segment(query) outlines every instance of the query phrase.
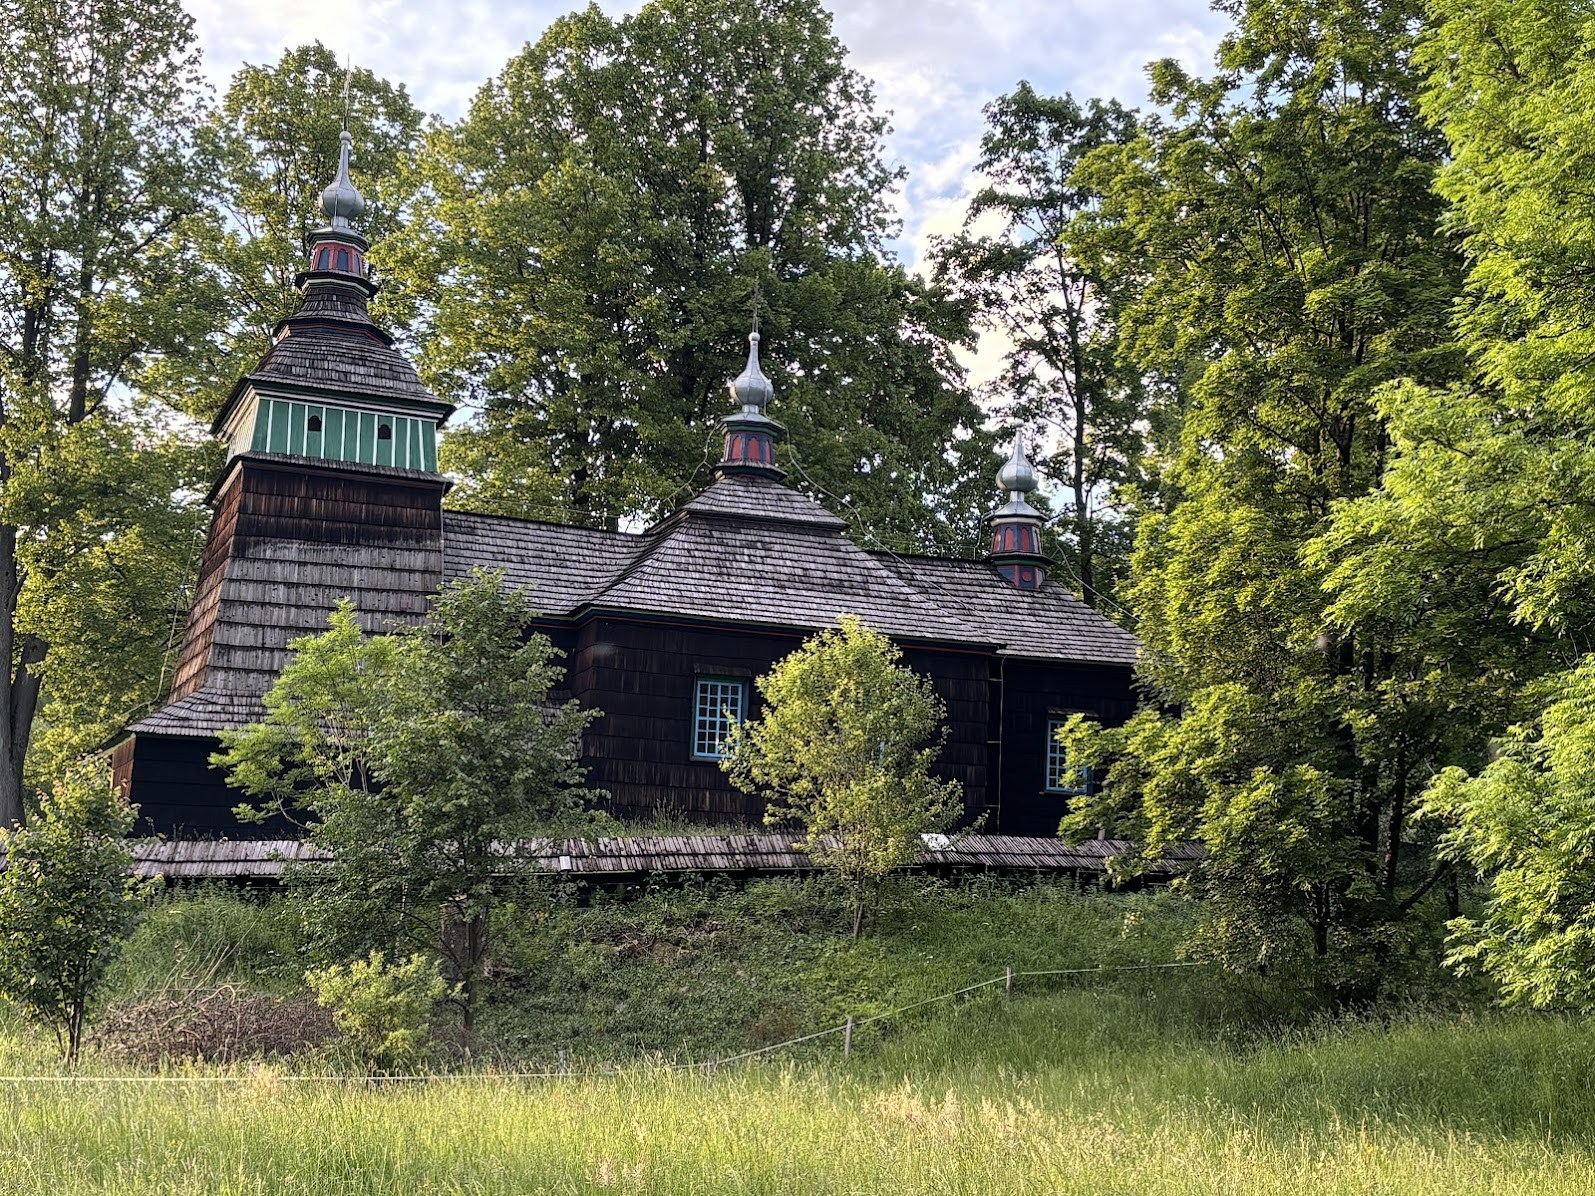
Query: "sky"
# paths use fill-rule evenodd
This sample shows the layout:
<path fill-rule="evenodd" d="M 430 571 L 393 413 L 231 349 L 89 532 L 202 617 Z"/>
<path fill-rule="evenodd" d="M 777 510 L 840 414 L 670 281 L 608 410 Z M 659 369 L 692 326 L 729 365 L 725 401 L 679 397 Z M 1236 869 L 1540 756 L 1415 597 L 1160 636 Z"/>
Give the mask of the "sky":
<path fill-rule="evenodd" d="M 984 104 L 1025 78 L 1044 94 L 1114 97 L 1134 106 L 1145 103 L 1145 64 L 1170 56 L 1199 71 L 1208 66 L 1225 22 L 1202 0 L 832 0 L 836 34 L 850 51 L 850 64 L 875 82 L 878 99 L 894 125 L 886 149 L 890 161 L 907 169 L 907 181 L 896 201 L 904 232 L 893 248 L 911 269 L 921 265 L 930 236 L 956 231 L 972 190 Z M 344 0 L 188 0 L 212 82 L 221 90 L 239 65 L 272 62 L 287 48 L 319 39 L 354 63 L 407 86 L 419 107 L 450 119 L 460 116 L 477 88 L 560 15 L 586 5 L 582 0 Z M 984 351 L 971 364 L 976 383 L 996 359 Z M 613 16 L 641 6 L 601 0 L 600 7 Z"/>

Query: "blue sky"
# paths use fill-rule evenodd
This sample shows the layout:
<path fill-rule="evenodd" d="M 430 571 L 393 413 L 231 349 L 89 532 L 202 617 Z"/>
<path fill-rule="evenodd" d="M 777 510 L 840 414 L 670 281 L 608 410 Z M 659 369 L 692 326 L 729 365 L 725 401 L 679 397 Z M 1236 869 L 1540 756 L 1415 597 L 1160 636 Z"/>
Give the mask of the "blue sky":
<path fill-rule="evenodd" d="M 1133 105 L 1145 102 L 1145 64 L 1161 57 L 1176 57 L 1195 69 L 1207 66 L 1225 22 L 1201 0 L 838 0 L 832 6 L 837 34 L 849 50 L 852 65 L 876 82 L 879 101 L 893 116 L 887 154 L 909 172 L 898 206 L 905 230 L 897 248 L 908 266 L 917 265 L 929 235 L 956 230 L 970 190 L 985 102 L 1027 78 L 1042 92 L 1113 96 Z M 343 0 L 186 0 L 196 22 L 208 73 L 219 89 L 241 64 L 274 61 L 285 48 L 319 38 L 340 54 L 405 85 L 422 108 L 450 118 L 460 115 L 477 87 L 560 14 L 585 5 L 583 0 Z M 600 7 L 617 14 L 641 6 L 608 1 Z"/>

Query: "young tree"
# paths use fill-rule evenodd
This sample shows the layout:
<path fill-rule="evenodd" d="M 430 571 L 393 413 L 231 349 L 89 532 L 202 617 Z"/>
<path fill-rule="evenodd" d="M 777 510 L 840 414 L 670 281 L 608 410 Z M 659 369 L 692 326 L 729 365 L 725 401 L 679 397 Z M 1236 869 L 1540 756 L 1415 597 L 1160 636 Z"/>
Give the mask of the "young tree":
<path fill-rule="evenodd" d="M 534 610 L 497 575 L 480 571 L 441 590 L 426 625 L 365 637 L 351 602 L 339 603 L 327 632 L 296 641 L 294 657 L 267 695 L 264 722 L 223 736 L 224 750 L 214 758 L 236 786 L 263 803 L 260 812 L 287 811 L 307 819 L 307 842 L 329 853 L 329 862 L 310 864 L 299 873 L 329 946 L 345 953 L 371 945 L 439 948 L 439 918 L 462 933 L 442 935 L 441 947 L 460 981 L 463 1024 L 473 1026 L 492 913 L 503 889 L 516 881 L 515 861 L 503 849 L 578 807 L 590 794 L 581 787 L 580 734 L 598 712 L 550 704 L 549 694 L 561 676 L 557 650 L 540 634 L 525 635 Z"/>
<path fill-rule="evenodd" d="M 950 349 L 968 330 L 957 307 L 911 278 L 886 254 L 893 172 L 880 156 L 884 123 L 867 82 L 851 70 L 817 0 L 656 0 L 615 21 L 593 7 L 559 20 L 478 93 L 464 121 L 428 135 L 417 157 L 417 218 L 372 254 L 418 308 L 423 376 L 476 408 L 476 421 L 445 439 L 445 459 L 465 475 L 456 495 L 506 513 L 609 521 L 667 511 L 718 455 L 726 382 L 740 371 L 755 290 L 760 290 L 767 366 L 781 392 L 779 418 L 790 427 L 785 463 L 799 485 L 819 487 L 871 534 L 921 546 L 973 544 L 987 492 L 988 440 Z"/>
<path fill-rule="evenodd" d="M 190 144 L 201 106 L 192 22 L 175 0 L 65 4 L 49 0 L 5 0 L 0 5 L 0 346 L 0 827 L 21 821 L 24 768 L 55 642 L 91 623 L 109 648 L 154 672 L 170 621 L 170 599 L 139 608 L 131 625 L 117 606 L 120 587 L 147 594 L 164 577 L 189 570 L 198 478 L 184 475 L 196 460 L 164 416 L 126 398 L 156 358 L 191 345 L 207 316 L 179 247 L 181 226 L 197 209 L 201 187 Z"/>
<path fill-rule="evenodd" d="M 804 832 L 803 847 L 819 865 L 843 877 L 853 897 L 853 938 L 860 935 L 868 908 L 883 876 L 920 858 L 923 834 L 949 829 L 962 813 L 962 787 L 957 781 L 936 779 L 930 771 L 945 739 L 944 708 L 930 681 L 903 665 L 901 650 L 853 616 L 843 616 L 839 627 L 821 633 L 782 661 L 756 683 L 767 707 L 759 718 L 734 727 L 723 766 L 739 789 L 768 795 L 767 824 L 797 820 Z"/>
<path fill-rule="evenodd" d="M 1128 594 L 1146 650 L 1141 676 L 1161 706 L 1110 738 L 1123 753 L 1069 824 L 1083 834 L 1111 818 L 1145 841 L 1200 840 L 1210 853 L 1191 880 L 1216 902 L 1212 940 L 1232 965 L 1303 953 L 1335 997 L 1367 997 L 1402 950 L 1401 923 L 1439 881 L 1434 859 L 1408 823 L 1422 781 L 1480 730 L 1481 694 L 1451 684 L 1426 645 L 1395 644 L 1381 625 L 1346 626 L 1327 586 L 1336 563 L 1322 548 L 1337 509 L 1379 482 L 1390 442 L 1377 394 L 1396 379 L 1445 385 L 1462 367 L 1448 320 L 1461 286 L 1461 259 L 1442 231 L 1443 204 L 1431 187 L 1445 147 L 1416 111 L 1422 79 L 1412 60 L 1422 5 L 1325 0 L 1222 3 L 1237 21 L 1219 51 L 1217 76 L 1203 82 L 1166 61 L 1154 67 L 1154 102 L 1170 110 L 1130 145 L 1096 152 L 1083 169 L 1102 199 L 1103 261 L 1132 257 L 1144 276 L 1120 316 L 1120 331 L 1139 366 L 1182 379 L 1187 389 L 1179 447 L 1162 478 L 1170 509 L 1142 519 Z"/>
<path fill-rule="evenodd" d="M 1026 81 L 986 106 L 987 128 L 976 170 L 990 181 L 971 199 L 961 235 L 938 241 L 933 252 L 938 278 L 974 307 L 976 323 L 1009 343 L 1003 374 L 992 384 L 990 397 L 1004 413 L 1022 424 L 1046 423 L 1062 434 L 1059 449 L 1042 467 L 1066 482 L 1071 502 L 1061 554 L 1079 580 L 1084 600 L 1095 607 L 1127 569 L 1131 525 L 1123 497 L 1140 482 L 1153 401 L 1138 370 L 1122 361 L 1114 319 L 1117 294 L 1133 281 L 1121 272 L 1095 272 L 1074 248 L 1076 225 L 1090 219 L 1098 197 L 1074 177 L 1079 163 L 1093 149 L 1130 142 L 1137 129 L 1136 115 L 1116 102 L 1040 96 Z M 977 231 L 992 219 L 1001 222 L 995 234 Z"/>
<path fill-rule="evenodd" d="M 124 840 L 136 817 L 102 766 L 94 765 L 77 768 L 41 797 L 40 814 L 29 829 L 0 830 L 5 870 L 0 871 L 0 993 L 14 1002 L 27 1018 L 52 1029 L 69 1065 L 77 1060 L 89 1013 L 107 970 L 133 926 L 151 882 L 141 882 L 130 875 L 132 854 Z"/>

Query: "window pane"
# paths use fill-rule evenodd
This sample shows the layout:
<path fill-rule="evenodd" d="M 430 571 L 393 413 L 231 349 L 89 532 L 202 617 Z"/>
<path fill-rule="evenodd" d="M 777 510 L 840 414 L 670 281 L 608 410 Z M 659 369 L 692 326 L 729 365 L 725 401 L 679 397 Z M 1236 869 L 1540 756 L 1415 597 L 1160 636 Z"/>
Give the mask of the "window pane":
<path fill-rule="evenodd" d="M 743 717 L 744 683 L 739 680 L 703 677 L 697 680 L 694 705 L 693 755 L 704 758 L 720 759 L 724 753 L 724 743 L 732 725 L 741 721 Z"/>
<path fill-rule="evenodd" d="M 1052 719 L 1047 723 L 1046 774 L 1045 786 L 1048 791 L 1069 794 L 1086 794 L 1089 790 L 1090 778 L 1088 770 L 1083 779 L 1071 778 L 1067 750 L 1056 738 L 1057 732 L 1065 725 L 1066 719 Z"/>

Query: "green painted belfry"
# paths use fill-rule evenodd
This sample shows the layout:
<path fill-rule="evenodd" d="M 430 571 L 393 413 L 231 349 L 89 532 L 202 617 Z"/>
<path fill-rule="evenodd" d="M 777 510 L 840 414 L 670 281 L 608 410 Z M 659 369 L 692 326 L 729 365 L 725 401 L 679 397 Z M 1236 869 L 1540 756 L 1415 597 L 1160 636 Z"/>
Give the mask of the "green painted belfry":
<path fill-rule="evenodd" d="M 251 453 L 306 458 L 344 466 L 387 468 L 437 474 L 437 430 L 453 409 L 426 390 L 409 361 L 393 347 L 392 337 L 372 322 L 366 306 L 378 289 L 369 276 L 365 255 L 370 243 L 350 223 L 365 212 L 365 200 L 349 178 L 351 136 L 343 133 L 337 177 L 319 197 L 326 224 L 311 233 L 308 267 L 295 278 L 303 296 L 299 310 L 275 327 L 272 347 L 255 371 L 240 380 L 217 419 L 213 430 L 227 439 L 229 458 Z"/>

